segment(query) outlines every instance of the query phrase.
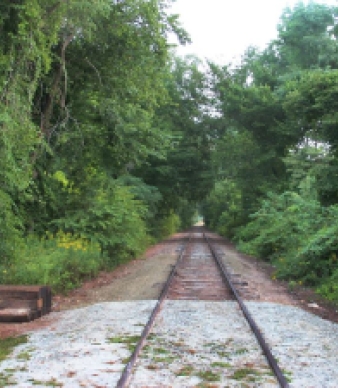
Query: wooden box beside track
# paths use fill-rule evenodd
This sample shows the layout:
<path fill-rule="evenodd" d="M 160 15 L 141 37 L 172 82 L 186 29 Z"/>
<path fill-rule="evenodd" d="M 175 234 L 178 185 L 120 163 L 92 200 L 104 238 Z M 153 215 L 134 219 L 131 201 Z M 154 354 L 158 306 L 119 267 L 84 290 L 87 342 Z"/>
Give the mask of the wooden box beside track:
<path fill-rule="evenodd" d="M 0 322 L 25 322 L 33 320 L 51 312 L 52 302 L 51 290 L 49 286 L 27 286 L 3 285 L 0 288 Z"/>

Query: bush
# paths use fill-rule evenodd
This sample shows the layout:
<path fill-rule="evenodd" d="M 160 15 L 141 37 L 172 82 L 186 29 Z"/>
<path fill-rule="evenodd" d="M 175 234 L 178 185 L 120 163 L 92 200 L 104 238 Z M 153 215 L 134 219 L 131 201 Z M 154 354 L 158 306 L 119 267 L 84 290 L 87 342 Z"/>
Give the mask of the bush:
<path fill-rule="evenodd" d="M 252 221 L 246 226 L 240 229 L 238 236 L 239 240 L 239 248 L 247 253 L 260 257 L 273 262 L 276 268 L 276 277 L 297 282 L 301 284 L 318 288 L 319 292 L 332 300 L 338 301 L 338 292 L 334 282 L 338 277 L 338 265 L 337 261 L 338 247 L 338 206 L 324 207 L 315 199 L 304 198 L 293 192 L 287 192 L 281 195 L 271 194 L 262 204 L 261 209 L 252 216 Z"/>
<path fill-rule="evenodd" d="M 22 231 L 22 225 L 20 220 L 17 216 L 14 211 L 14 205 L 9 195 L 8 195 L 0 189 L 0 264 L 5 265 L 9 265 L 15 256 L 15 247 L 20 244 Z"/>
<path fill-rule="evenodd" d="M 216 183 L 213 189 L 205 201 L 203 208 L 203 212 L 206 224 L 207 227 L 218 232 L 220 234 L 227 237 L 233 237 L 235 229 L 242 223 L 242 195 L 235 182 L 228 179 Z"/>
<path fill-rule="evenodd" d="M 73 235 L 77 235 L 82 237 L 99 245 L 102 253 L 107 255 L 113 266 L 141 253 L 149 243 L 149 238 L 147 234 L 147 228 L 145 219 L 147 215 L 147 208 L 141 201 L 135 200 L 133 195 L 128 187 L 120 186 L 114 181 L 106 187 L 99 187 L 95 192 L 95 196 L 82 207 L 68 212 L 67 216 L 61 219 L 57 220 L 54 224 Z"/>
<path fill-rule="evenodd" d="M 107 266 L 107 259 L 100 254 L 100 250 L 98 244 L 91 243 L 87 240 L 76 237 L 60 232 L 56 237 L 48 235 L 46 239 L 40 240 L 35 237 L 31 237 L 26 240 L 26 244 L 21 246 L 17 253 L 17 258 L 12 262 L 10 266 L 2 266 L 0 274 L 0 281 L 4 284 L 17 284 L 34 285 L 45 284 L 52 287 L 53 292 L 64 293 L 80 285 L 83 280 L 90 278 L 96 275 L 99 271 Z"/>
<path fill-rule="evenodd" d="M 279 258 L 294 254 L 320 226 L 323 222 L 322 211 L 323 210 L 319 202 L 315 200 L 304 199 L 298 194 L 294 192 L 286 192 L 280 195 L 269 193 L 267 197 L 263 202 L 259 210 L 251 216 L 252 221 L 237 231 L 236 237 L 239 249 L 247 253 L 264 259 L 269 261 L 273 261 Z"/>
<path fill-rule="evenodd" d="M 305 239 L 296 252 L 289 252 L 284 259 L 280 259 L 276 261 L 277 272 L 277 276 L 281 278 L 290 279 L 301 280 L 303 284 L 311 286 L 316 286 L 332 276 L 337 267 L 336 255 L 338 251 L 338 224 L 333 224 L 329 226 L 325 225 L 317 231 L 314 231 Z"/>
<path fill-rule="evenodd" d="M 332 275 L 327 279 L 317 288 L 317 292 L 325 298 L 336 303 L 338 306 L 338 268 L 336 268 Z M 334 258 L 335 262 L 337 260 L 336 255 Z"/>
<path fill-rule="evenodd" d="M 172 211 L 172 212 L 161 219 L 158 228 L 159 234 L 159 238 L 165 238 L 178 231 L 181 225 L 179 216 Z"/>
<path fill-rule="evenodd" d="M 198 218 L 197 213 L 197 208 L 196 204 L 185 199 L 180 199 L 179 204 L 178 214 L 179 218 L 179 224 L 177 224 L 177 228 L 184 229 L 190 228 L 193 224 L 197 222 Z"/>

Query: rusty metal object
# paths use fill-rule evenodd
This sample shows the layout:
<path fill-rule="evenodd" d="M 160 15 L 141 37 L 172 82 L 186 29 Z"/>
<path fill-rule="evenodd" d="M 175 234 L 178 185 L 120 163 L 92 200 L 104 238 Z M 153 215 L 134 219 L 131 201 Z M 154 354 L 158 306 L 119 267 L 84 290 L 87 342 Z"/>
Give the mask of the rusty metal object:
<path fill-rule="evenodd" d="M 122 388 L 126 387 L 130 379 L 132 370 L 141 351 L 148 335 L 160 310 L 165 299 L 206 300 L 217 300 L 236 299 L 242 311 L 257 339 L 266 357 L 269 364 L 282 388 L 288 388 L 289 384 L 276 362 L 257 325 L 251 316 L 234 285 L 234 283 L 242 287 L 246 287 L 248 282 L 242 282 L 237 279 L 232 283 L 231 276 L 236 277 L 236 275 L 230 275 L 227 271 L 222 261 L 219 257 L 201 228 L 193 228 L 200 233 L 200 237 L 194 238 L 193 244 L 189 244 L 192 240 L 190 234 L 188 242 L 181 252 L 175 266 L 172 270 L 166 283 L 162 291 L 159 299 L 143 331 L 140 339 L 116 386 L 118 388 Z"/>
<path fill-rule="evenodd" d="M 218 256 L 216 252 L 212 246 L 208 237 L 204 234 L 205 237 L 213 256 L 219 267 L 223 275 L 225 281 L 227 282 L 241 309 L 245 318 L 250 326 L 258 341 L 268 362 L 276 377 L 279 383 L 282 388 L 288 388 L 289 386 L 288 382 L 280 368 L 276 360 L 273 356 L 270 349 L 263 336 L 258 326 L 249 312 L 231 280 L 230 276 L 223 263 Z"/>
<path fill-rule="evenodd" d="M 222 276 L 216 263 L 213 259 L 209 249 L 206 245 L 203 238 L 193 238 L 191 245 L 187 248 L 183 257 L 177 267 L 167 298 L 175 300 L 204 300 L 219 301 L 233 299 L 233 296 L 224 282 Z"/>
<path fill-rule="evenodd" d="M 46 286 L 27 286 L 3 285 L 0 288 L 0 322 L 26 322 L 40 317 L 43 315 L 47 314 L 51 311 L 52 303 L 52 296 L 50 287 Z"/>
<path fill-rule="evenodd" d="M 124 369 L 120 378 L 115 388 L 122 388 L 126 387 L 128 383 L 131 376 L 131 373 L 137 359 L 137 358 L 143 347 L 146 339 L 149 334 L 152 327 L 165 299 L 166 299 L 168 291 L 174 277 L 176 270 L 182 259 L 187 245 L 189 244 L 191 237 L 190 234 L 187 243 L 183 248 L 180 253 L 179 257 L 168 278 L 162 290 L 158 301 L 147 323 L 142 332 L 141 337 L 134 350 L 127 364 Z"/>

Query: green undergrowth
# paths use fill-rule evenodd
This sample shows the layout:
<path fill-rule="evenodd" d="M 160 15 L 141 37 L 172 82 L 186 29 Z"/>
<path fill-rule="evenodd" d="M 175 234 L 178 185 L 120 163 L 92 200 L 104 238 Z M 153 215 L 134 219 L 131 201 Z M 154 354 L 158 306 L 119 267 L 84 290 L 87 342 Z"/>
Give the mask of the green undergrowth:
<path fill-rule="evenodd" d="M 136 257 L 140 257 L 147 247 L 158 240 L 146 233 L 145 227 L 141 222 L 140 233 L 125 232 L 122 237 L 112 231 L 113 237 L 107 239 L 93 235 L 91 239 L 89 233 L 84 235 L 62 231 L 53 234 L 48 232 L 42 238 L 32 235 L 18 241 L 10 259 L 0 259 L 0 284 L 49 285 L 54 293 L 66 294 L 71 290 L 77 288 L 86 280 L 93 278 L 102 270 L 110 271 Z M 160 234 L 162 238 L 177 231 L 180 223 L 177 215 L 172 214 L 162 218 Z M 140 225 L 135 224 L 135 229 Z"/>
<path fill-rule="evenodd" d="M 0 362 L 7 358 L 7 357 L 12 351 L 15 347 L 22 344 L 27 343 L 28 337 L 27 335 L 22 335 L 22 336 L 3 338 L 5 339 L 0 339 Z"/>
<path fill-rule="evenodd" d="M 237 234 L 238 248 L 245 253 L 261 258 L 272 263 L 276 269 L 273 277 L 288 281 L 292 285 L 297 285 L 310 287 L 327 299 L 338 304 L 338 205 L 323 207 L 316 199 L 306 198 L 294 192 L 287 192 L 281 195 L 270 194 L 266 200 L 262 202 L 261 208 L 251 217 L 251 221 L 245 226 L 239 229 Z"/>
<path fill-rule="evenodd" d="M 29 380 L 32 384 L 34 386 L 55 387 L 62 387 L 64 384 L 60 382 L 59 383 L 56 379 L 44 380 L 40 380 L 33 379 Z"/>
<path fill-rule="evenodd" d="M 17 249 L 15 257 L 10 263 L 2 266 L 0 274 L 0 280 L 2 284 L 24 284 L 28 285 L 41 284 L 45 284 L 50 285 L 54 293 L 66 293 L 72 289 L 78 287 L 84 280 L 95 276 L 102 269 L 108 268 L 109 264 L 105 255 L 101 255 L 99 248 L 96 244 L 91 243 L 84 239 L 78 238 L 62 233 L 55 237 L 49 236 L 45 239 L 41 240 L 33 237 L 27 239 L 25 244 L 21 244 Z"/>
<path fill-rule="evenodd" d="M 126 345 L 129 351 L 132 352 L 134 351 L 137 344 L 140 339 L 140 336 L 135 335 L 133 336 L 121 336 L 111 337 L 107 339 L 108 343 L 118 344 L 122 344 Z"/>
<path fill-rule="evenodd" d="M 244 380 L 255 381 L 261 374 L 260 372 L 252 368 L 243 368 L 236 370 L 231 377 L 232 379 L 237 380 Z"/>
<path fill-rule="evenodd" d="M 216 373 L 212 371 L 208 370 L 204 370 L 206 371 L 200 371 L 195 374 L 201 379 L 205 381 L 212 382 L 220 381 L 221 380 L 221 376 L 220 373 Z"/>

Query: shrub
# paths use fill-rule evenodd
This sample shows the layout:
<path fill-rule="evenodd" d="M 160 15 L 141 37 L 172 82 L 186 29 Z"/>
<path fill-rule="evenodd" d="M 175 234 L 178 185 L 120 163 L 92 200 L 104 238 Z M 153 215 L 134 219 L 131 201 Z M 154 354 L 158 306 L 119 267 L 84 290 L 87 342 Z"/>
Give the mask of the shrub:
<path fill-rule="evenodd" d="M 71 234 L 80 236 L 99 245 L 102 253 L 107 255 L 112 265 L 125 261 L 131 257 L 139 254 L 145 249 L 149 242 L 145 220 L 147 213 L 147 207 L 140 201 L 134 199 L 129 187 L 120 186 L 113 182 L 106 187 L 100 187 L 96 190 L 95 195 L 92 200 L 87 202 L 85 207 L 78 208 L 68 212 L 67 216 L 61 219 L 57 220 L 54 224 Z"/>
<path fill-rule="evenodd" d="M 267 197 L 263 202 L 259 210 L 251 216 L 252 221 L 238 230 L 236 237 L 239 244 L 239 248 L 249 254 L 257 256 L 265 259 L 271 261 L 290 254 L 296 252 L 313 233 L 318 230 L 323 221 L 322 212 L 323 210 L 319 202 L 315 200 L 305 200 L 298 194 L 294 192 L 286 192 L 280 195 L 269 193 Z"/>
<path fill-rule="evenodd" d="M 338 211 L 338 205 L 327 208 L 323 208 L 320 217 L 318 214 L 317 219 L 321 218 L 321 223 L 313 221 L 314 227 L 303 240 L 298 249 L 293 255 L 289 255 L 283 264 L 277 262 L 277 275 L 280 277 L 297 279 L 301 279 L 303 283 L 312 286 L 325 283 L 326 279 L 330 279 L 337 269 L 338 239 L 338 225 L 337 221 Z"/>
<path fill-rule="evenodd" d="M 180 220 L 179 216 L 172 211 L 169 214 L 162 217 L 159 222 L 158 229 L 159 238 L 163 238 L 167 237 L 176 232 L 177 232 L 180 227 Z"/>
<path fill-rule="evenodd" d="M 222 235 L 228 237 L 233 237 L 236 226 L 237 228 L 242 222 L 242 195 L 235 182 L 228 179 L 216 183 L 213 189 L 205 201 L 203 212 L 207 227 L 218 232 Z"/>
<path fill-rule="evenodd" d="M 258 256 L 273 262 L 276 267 L 276 277 L 299 282 L 305 285 L 319 287 L 319 292 L 333 299 L 337 297 L 337 287 L 333 284 L 337 276 L 338 266 L 337 262 L 338 246 L 338 206 L 324 207 L 315 199 L 304 198 L 295 192 L 287 192 L 281 195 L 271 194 L 262 204 L 260 210 L 253 215 L 250 223 L 239 230 L 239 248 L 252 255 Z"/>
<path fill-rule="evenodd" d="M 338 268 L 336 268 L 330 277 L 323 282 L 322 283 L 317 289 L 317 292 L 325 298 L 336 303 L 338 306 Z M 336 262 L 336 255 L 334 259 Z"/>
<path fill-rule="evenodd" d="M 14 211 L 14 204 L 11 199 L 10 196 L 0 189 L 0 263 L 3 265 L 8 265 L 14 259 L 15 255 L 15 247 L 20 243 L 21 237 L 21 233 L 22 225 L 20 220 L 17 216 Z"/>
<path fill-rule="evenodd" d="M 102 269 L 106 267 L 106 260 L 100 253 L 99 246 L 83 239 L 59 232 L 57 236 L 48 235 L 46 239 L 41 240 L 35 237 L 30 237 L 26 239 L 26 244 L 21 246 L 17 253 L 17 258 L 12 262 L 10 266 L 2 266 L 0 276 L 1 283 L 8 284 L 25 284 L 29 285 L 40 284 L 46 284 L 52 287 L 53 292 L 59 292 L 64 293 L 80 285 L 83 280 L 94 276 Z"/>

